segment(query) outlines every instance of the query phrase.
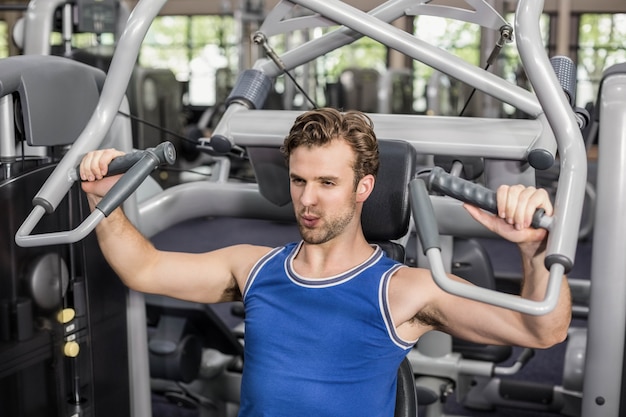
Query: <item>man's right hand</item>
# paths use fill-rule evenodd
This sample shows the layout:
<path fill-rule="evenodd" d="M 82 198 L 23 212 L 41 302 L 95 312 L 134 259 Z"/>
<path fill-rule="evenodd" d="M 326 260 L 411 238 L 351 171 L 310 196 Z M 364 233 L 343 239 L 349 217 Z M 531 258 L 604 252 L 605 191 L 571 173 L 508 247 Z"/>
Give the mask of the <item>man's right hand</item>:
<path fill-rule="evenodd" d="M 125 155 L 124 152 L 112 148 L 108 149 L 98 150 L 90 152 L 83 157 L 79 167 L 80 177 L 82 181 L 82 189 L 87 194 L 88 200 L 92 209 L 119 179 L 120 175 L 109 177 L 105 177 L 108 171 L 108 167 L 111 161 L 117 157 Z"/>

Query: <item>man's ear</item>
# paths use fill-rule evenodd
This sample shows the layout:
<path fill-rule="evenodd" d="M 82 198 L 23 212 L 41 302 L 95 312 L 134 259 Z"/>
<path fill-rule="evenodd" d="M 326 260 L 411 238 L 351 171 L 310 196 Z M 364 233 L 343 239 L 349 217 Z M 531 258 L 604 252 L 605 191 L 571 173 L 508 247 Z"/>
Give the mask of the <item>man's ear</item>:
<path fill-rule="evenodd" d="M 375 182 L 375 178 L 372 174 L 368 174 L 362 178 L 359 182 L 357 186 L 356 195 L 356 202 L 364 202 L 369 196 L 373 190 Z"/>

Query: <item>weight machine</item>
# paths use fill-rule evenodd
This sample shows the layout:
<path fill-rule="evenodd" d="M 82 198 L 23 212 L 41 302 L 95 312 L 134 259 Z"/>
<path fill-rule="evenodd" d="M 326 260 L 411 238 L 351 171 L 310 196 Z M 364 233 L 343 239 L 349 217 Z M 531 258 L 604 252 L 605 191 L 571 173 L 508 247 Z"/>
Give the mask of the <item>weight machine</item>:
<path fill-rule="evenodd" d="M 452 153 L 449 149 L 437 148 L 448 146 L 451 139 L 441 135 L 448 130 L 457 132 L 462 131 L 468 136 L 474 133 L 473 129 L 481 129 L 478 124 L 474 125 L 475 119 L 460 127 L 453 128 L 454 124 L 468 121 L 458 118 L 436 118 L 436 120 L 423 118 L 416 122 L 415 126 L 419 126 L 419 131 L 401 131 L 405 126 L 409 126 L 408 119 L 390 115 L 372 115 L 379 139 L 398 138 L 411 142 L 419 152 L 424 154 L 449 155 L 460 152 L 464 155 L 507 160 L 515 160 L 528 161 L 533 168 L 545 169 L 551 166 L 555 157 L 540 144 L 537 148 L 533 148 L 544 139 L 551 140 L 548 136 L 553 132 L 549 123 L 554 121 L 556 110 L 548 110 L 545 105 L 555 107 L 559 105 L 558 98 L 564 96 L 561 90 L 552 91 L 546 86 L 541 84 L 541 80 L 554 75 L 545 73 L 545 68 L 530 68 L 528 72 L 536 71 L 531 77 L 539 77 L 538 85 L 534 85 L 536 89 L 546 93 L 538 99 L 543 100 L 545 110 L 538 113 L 532 114 L 533 121 L 540 121 L 541 131 L 532 139 L 537 141 L 524 147 L 525 155 L 521 157 L 509 155 L 505 156 L 497 153 L 499 145 L 504 145 L 502 138 L 502 130 L 488 128 L 483 132 L 479 133 L 480 139 L 456 144 Z M 272 76 L 276 74 L 271 71 L 285 71 L 306 61 L 313 58 L 316 53 L 322 54 L 335 47 L 341 43 L 341 36 L 350 39 L 341 29 L 317 40 L 319 44 L 313 41 L 286 53 L 279 60 L 275 59 L 257 62 L 253 70 L 241 75 L 241 85 L 255 85 L 258 89 L 251 95 L 247 95 L 250 90 L 237 90 L 237 85 L 230 96 L 232 105 L 228 107 L 224 118 L 226 122 L 218 124 L 211 139 L 211 145 L 216 149 L 227 150 L 229 146 L 229 141 L 245 147 L 251 152 L 253 146 L 263 146 L 253 137 L 253 130 L 260 131 L 262 139 L 266 144 L 268 139 L 274 132 L 274 126 L 261 127 L 261 117 L 266 117 L 256 110 L 262 108 L 254 101 L 259 97 L 258 92 L 264 88 L 264 76 Z M 440 61 L 441 54 L 407 35 L 401 31 L 396 31 L 383 24 L 384 30 L 376 24 L 381 22 L 364 13 L 352 10 L 344 5 L 327 4 L 323 6 L 309 2 L 294 2 L 300 5 L 305 5 L 319 14 L 309 18 L 319 25 L 318 19 L 322 16 L 327 17 L 332 16 L 331 21 L 342 23 L 356 32 L 350 34 L 356 37 L 360 34 L 369 36 L 397 50 L 422 61 L 456 78 L 475 86 L 493 96 L 507 102 L 506 91 L 501 94 L 498 90 L 497 81 L 495 87 L 490 82 L 485 82 L 486 86 L 480 87 L 467 80 L 473 75 L 474 67 L 464 67 L 461 62 L 455 62 L 461 69 L 448 67 L 446 60 L 448 56 Z M 425 384 L 424 389 L 433 388 L 433 396 L 437 398 L 446 394 L 438 387 L 447 385 L 441 382 L 448 378 L 447 372 L 454 374 L 464 371 L 464 366 L 471 371 L 485 373 L 491 376 L 496 370 L 492 364 L 485 364 L 484 370 L 479 370 L 479 365 L 468 360 L 458 363 L 460 356 L 445 356 L 452 354 L 449 335 L 431 334 L 419 340 L 418 347 L 410 356 L 413 361 L 413 366 L 417 374 L 422 369 L 427 369 L 426 374 L 432 372 L 440 378 L 435 377 L 431 387 Z M 538 24 L 540 14 L 532 15 L 533 10 L 526 10 L 528 20 L 519 22 L 516 26 L 527 26 L 519 29 L 528 39 L 518 41 L 520 48 L 528 48 L 524 51 L 520 50 L 523 60 L 533 56 L 542 56 L 542 51 L 533 47 L 540 44 Z M 509 308 L 515 308 L 529 314 L 542 314 L 539 312 L 549 310 L 549 298 L 555 301 L 558 290 L 547 297 L 543 304 L 525 305 L 512 306 L 509 302 L 518 303 L 518 299 L 502 294 L 498 294 L 491 297 L 492 293 L 479 291 L 478 299 Z M 475 236 L 479 235 L 479 231 L 470 231 L 464 227 L 472 227 L 466 222 L 458 222 L 464 214 L 457 212 L 446 212 L 443 205 L 447 204 L 445 200 L 437 201 L 437 197 L 432 197 L 433 202 L 437 204 L 437 220 L 440 224 L 443 219 L 451 219 L 451 223 L 444 225 L 449 229 L 443 234 Z M 283 9 L 277 8 L 268 16 L 267 25 L 262 26 L 261 31 L 267 30 L 264 39 L 270 34 L 286 30 L 293 30 L 296 24 L 299 29 L 306 24 L 292 20 L 282 20 L 288 12 L 288 5 Z M 465 15 L 463 18 L 479 20 L 481 24 L 491 23 L 491 28 L 501 30 L 506 27 L 505 22 L 496 18 L 497 14 L 488 8 L 479 8 L 475 2 L 471 5 L 481 12 L 474 15 Z M 564 107 L 565 114 L 557 117 L 575 123 L 569 126 L 554 127 L 554 132 L 563 134 L 571 138 L 581 138 L 575 118 L 567 118 L 568 106 Z M 558 288 L 560 281 L 559 277 L 565 269 L 569 269 L 568 262 L 573 262 L 573 257 L 563 263 L 563 269 L 559 272 L 558 267 L 552 270 L 551 286 L 553 290 Z M 421 12 L 432 13 L 453 14 L 450 9 L 436 10 L 438 6 L 420 5 L 415 8 L 421 8 Z M 281 117 L 285 117 L 285 124 L 282 129 L 287 130 L 290 122 L 296 115 L 283 116 L 285 112 L 270 115 L 274 121 L 282 121 Z M 491 151 L 483 153 L 474 152 L 471 148 L 474 143 L 488 146 Z M 563 221 L 574 221 L 567 226 L 568 231 L 573 231 L 577 233 L 579 217 Z M 560 143 L 559 152 L 561 156 L 565 157 L 563 152 L 571 151 L 571 144 Z M 384 14 L 380 10 L 388 11 L 394 8 L 384 9 L 388 3 L 370 12 L 370 15 Z M 586 161 L 584 158 L 573 163 L 586 171 Z M 440 415 L 443 411 L 430 408 L 428 415 Z M 482 119 L 478 123 L 502 122 L 502 120 Z M 552 240 L 552 249 L 558 252 L 565 248 L 555 249 L 559 244 Z M 445 364 L 445 358 L 440 364 L 435 360 L 440 357 L 449 358 L 449 363 Z M 280 143 L 282 136 L 273 136 L 277 147 Z M 559 183 L 558 191 L 563 192 L 563 185 L 567 184 L 566 180 Z M 442 121 L 442 125 L 428 129 L 431 122 L 435 125 L 438 121 Z M 514 101 L 524 100 L 525 90 Z M 572 139 L 575 148 L 582 143 Z M 518 178 L 511 177 L 506 180 L 519 182 Z M 523 104 L 515 103 L 514 107 L 523 108 Z M 393 19 L 398 17 L 390 13 L 388 18 Z M 557 233 L 557 227 L 552 230 L 551 236 Z M 552 254 L 552 261 L 561 256 Z M 574 181 L 585 179 L 584 174 Z M 557 195 L 556 207 L 561 204 Z M 491 75 L 483 72 L 486 79 Z M 569 255 L 559 259 L 563 262 Z M 454 377 L 454 382 L 459 382 L 459 378 Z M 514 368 L 510 368 L 507 372 L 514 372 Z M 520 127 L 511 129 L 518 132 Z M 533 111 L 526 107 L 525 112 Z M 494 133 L 493 140 L 489 132 Z M 493 154 L 488 153 L 497 148 Z M 490 17 L 494 19 L 490 21 L 486 17 Z M 531 23 L 536 21 L 536 27 Z M 533 39 L 531 33 L 537 36 Z M 433 363 L 433 366 L 423 366 Z M 496 369 L 504 373 L 503 369 Z M 444 122 L 448 128 L 443 126 Z M 466 292 L 464 296 L 470 295 Z M 386 128 L 390 129 L 389 133 Z"/>
<path fill-rule="evenodd" d="M 537 96 L 427 44 L 392 26 L 390 22 L 404 15 L 422 13 L 461 18 L 498 31 L 507 24 L 485 2 L 467 0 L 475 12 L 405 0 L 389 0 L 366 14 L 337 0 L 299 0 L 278 3 L 259 30 L 267 35 L 318 25 L 342 24 L 341 28 L 283 54 L 278 62 L 262 59 L 244 72 L 229 97 L 227 109 L 210 138 L 201 142 L 216 152 L 227 152 L 235 147 L 245 149 L 252 160 L 268 158 L 276 164 L 275 152 L 298 112 L 260 110 L 273 77 L 366 35 L 519 109 L 530 117 L 525 120 L 413 116 L 407 115 L 371 114 L 379 138 L 407 141 L 422 155 L 460 155 L 528 162 L 530 169 L 547 169 L 554 164 L 558 151 L 560 171 L 549 242 L 550 289 L 545 301 L 526 302 L 497 293 L 459 289 L 461 295 L 531 314 L 542 314 L 553 308 L 559 282 L 573 264 L 586 182 L 586 159 L 584 146 L 576 120 L 546 56 L 540 39 L 538 23 L 543 3 L 536 1 L 519 1 L 515 28 L 521 57 Z M 623 144 L 625 107 L 620 94 L 626 81 L 621 74 L 604 80 L 600 119 L 613 122 L 611 129 L 600 129 L 601 159 L 595 232 L 607 243 L 602 252 L 594 250 L 593 290 L 591 299 L 582 405 L 582 416 L 615 416 L 626 408 L 621 403 L 626 310 L 621 301 L 626 290 L 620 277 L 624 270 L 621 239 L 625 221 L 621 215 L 626 188 L 612 172 L 624 172 Z M 116 111 L 121 105 L 139 47 L 152 19 L 158 14 L 164 0 L 141 0 L 132 13 L 121 37 L 92 117 L 34 198 L 34 207 L 16 234 L 15 239 L 20 248 L 76 243 L 89 234 L 104 214 L 95 212 L 77 227 L 66 232 L 39 232 L 36 228 L 44 216 L 55 211 L 75 180 L 67 173 L 73 171 L 84 153 L 101 146 L 114 121 Z M 198 182 L 172 187 L 154 195 L 127 211 L 138 214 L 133 220 L 148 238 L 183 220 L 208 215 L 222 215 L 287 220 L 292 219 L 292 212 L 278 194 L 253 184 L 235 184 L 216 182 Z M 460 208 L 460 204 L 448 198 L 430 196 L 437 213 L 436 225 L 441 234 L 479 236 L 483 233 Z M 146 352 L 145 341 L 130 342 L 131 378 L 136 389 L 133 399 L 133 415 L 148 416 L 150 407 L 146 399 L 148 373 L 145 364 L 136 363 Z M 290 19 L 286 17 L 294 3 L 315 12 L 306 18 Z M 428 258 L 437 276 L 445 267 L 436 250 L 428 249 Z M 445 335 L 434 335 L 438 354 L 447 355 Z M 128 179 L 129 190 L 138 187 L 145 177 L 141 175 Z M 599 203 L 613 201 L 611 208 Z"/>
<path fill-rule="evenodd" d="M 2 298 L 0 353 L 0 380 L 2 409 L 8 413 L 27 416 L 45 416 L 51 413 L 61 416 L 127 413 L 133 391 L 129 378 L 130 368 L 128 352 L 127 318 L 133 316 L 126 303 L 127 290 L 113 281 L 114 275 L 97 249 L 97 244 L 91 237 L 75 244 L 21 248 L 8 239 L 0 252 L 3 260 L 0 285 Z M 19 56 L 0 61 L 2 80 L 0 111 L 2 118 L 0 201 L 5 214 L 0 227 L 3 236 L 15 234 L 31 204 L 31 193 L 41 186 L 53 171 L 55 163 L 80 132 L 96 107 L 105 76 L 97 69 L 61 57 Z M 83 212 L 89 208 L 74 187 L 58 202 L 57 209 L 39 224 L 37 231 L 58 230 L 80 224 Z M 129 129 L 119 120 L 111 125 L 102 143 L 128 149 L 120 138 L 130 138 Z M 26 143 L 34 149 L 49 149 L 46 155 L 25 155 Z M 19 128 L 14 131 L 14 120 Z"/>

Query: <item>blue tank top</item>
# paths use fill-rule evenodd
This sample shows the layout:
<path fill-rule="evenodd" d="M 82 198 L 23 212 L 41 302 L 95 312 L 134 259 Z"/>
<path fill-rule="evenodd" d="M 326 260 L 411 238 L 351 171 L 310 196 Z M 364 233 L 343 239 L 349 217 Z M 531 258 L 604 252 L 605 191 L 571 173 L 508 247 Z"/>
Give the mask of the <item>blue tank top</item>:
<path fill-rule="evenodd" d="M 336 276 L 320 279 L 309 279 L 298 275 L 293 269 L 292 263 L 302 244 L 293 243 L 273 250 L 257 262 L 249 276 L 243 292 L 245 311 L 245 349 L 243 377 L 241 392 L 240 417 L 292 417 L 296 416 L 329 417 L 390 417 L 394 416 L 398 366 L 416 341 L 404 341 L 396 334 L 387 303 L 387 288 L 390 276 L 402 265 L 384 256 L 382 250 L 376 246 L 373 255 L 363 263 L 350 270 Z"/>

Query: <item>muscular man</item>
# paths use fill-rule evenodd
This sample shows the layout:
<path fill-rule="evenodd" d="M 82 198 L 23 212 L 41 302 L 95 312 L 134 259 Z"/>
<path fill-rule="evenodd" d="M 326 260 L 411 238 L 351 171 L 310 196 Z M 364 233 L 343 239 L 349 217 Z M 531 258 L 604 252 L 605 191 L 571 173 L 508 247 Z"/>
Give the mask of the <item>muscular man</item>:
<path fill-rule="evenodd" d="M 559 302 L 554 311 L 543 316 L 532 316 L 450 295 L 435 285 L 428 270 L 404 266 L 386 258 L 379 247 L 370 245 L 363 236 L 360 219 L 362 207 L 374 187 L 378 165 L 378 146 L 370 119 L 362 113 L 320 109 L 299 115 L 285 140 L 282 149 L 289 166 L 290 192 L 302 241 L 277 248 L 239 245 L 201 254 L 163 252 L 155 249 L 129 222 L 119 208 L 97 226 L 97 237 L 105 257 L 126 285 L 135 290 L 204 303 L 243 299 L 246 317 L 245 356 L 239 416 L 376 416 L 394 416 L 397 368 L 402 360 L 423 333 L 436 329 L 473 342 L 546 348 L 564 340 L 569 326 L 571 305 L 567 280 L 563 280 Z M 498 215 L 492 215 L 472 206 L 465 207 L 474 219 L 502 237 L 517 243 L 522 255 L 524 281 L 520 297 L 543 300 L 549 273 L 544 266 L 546 230 L 529 228 L 535 209 L 542 208 L 551 216 L 553 208 L 546 192 L 531 187 L 503 186 L 497 190 Z M 112 159 L 123 154 L 115 149 L 92 152 L 81 161 L 80 172 L 92 209 L 117 178 L 103 178 Z"/>

